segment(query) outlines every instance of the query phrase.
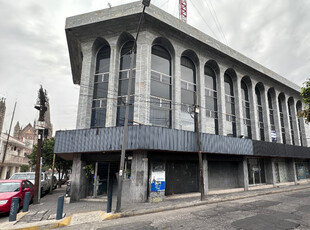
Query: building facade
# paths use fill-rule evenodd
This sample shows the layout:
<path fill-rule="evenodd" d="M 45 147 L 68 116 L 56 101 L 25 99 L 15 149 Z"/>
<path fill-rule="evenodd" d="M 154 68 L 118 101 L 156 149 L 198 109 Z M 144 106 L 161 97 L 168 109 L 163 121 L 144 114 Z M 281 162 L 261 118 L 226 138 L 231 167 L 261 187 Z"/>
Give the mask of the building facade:
<path fill-rule="evenodd" d="M 24 143 L 18 140 L 11 136 L 10 136 L 5 156 L 4 158 L 4 153 L 6 146 L 6 145 L 8 138 L 8 134 L 6 134 L 2 133 L 0 137 L 0 179 L 9 179 L 14 173 L 19 172 L 20 172 L 22 164 L 23 165 L 29 165 L 29 160 L 27 157 L 27 153 L 29 149 Z M 1 161 L 4 160 L 3 162 Z"/>
<path fill-rule="evenodd" d="M 106 193 L 110 177 L 115 178 L 114 185 L 118 174 L 126 102 L 130 104 L 129 123 L 123 192 L 123 199 L 132 202 L 143 202 L 154 199 L 163 199 L 168 195 L 199 191 L 199 171 L 194 116 L 195 97 L 200 108 L 199 119 L 200 136 L 203 156 L 205 191 L 230 188 L 243 188 L 247 190 L 249 186 L 287 182 L 297 183 L 298 180 L 309 178 L 309 161 L 310 157 L 308 128 L 303 119 L 297 117 L 297 111 L 303 108 L 299 91 L 300 87 L 158 8 L 152 5 L 146 10 L 134 57 L 133 84 L 130 100 L 126 101 L 130 64 L 130 54 L 142 9 L 140 1 L 112 8 L 67 18 L 66 31 L 74 84 L 80 85 L 80 92 L 76 130 L 56 131 L 55 152 L 64 159 L 73 159 L 71 199 L 76 200 L 89 195 L 95 196 Z"/>
<path fill-rule="evenodd" d="M 4 97 L 0 97 L 0 133 L 1 135 L 2 131 L 5 115 L 6 107 L 5 103 L 5 99 Z"/>

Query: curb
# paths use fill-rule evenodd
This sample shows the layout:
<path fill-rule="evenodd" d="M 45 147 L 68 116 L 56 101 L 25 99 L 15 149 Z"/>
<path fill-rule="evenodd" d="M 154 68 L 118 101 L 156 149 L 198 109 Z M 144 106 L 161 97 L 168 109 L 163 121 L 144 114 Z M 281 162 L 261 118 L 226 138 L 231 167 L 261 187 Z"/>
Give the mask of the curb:
<path fill-rule="evenodd" d="M 133 211 L 127 211 L 119 213 L 107 213 L 103 211 L 93 211 L 93 213 L 97 212 L 99 214 L 102 221 L 134 216 L 149 214 L 165 211 L 175 210 L 179 209 L 199 206 L 229 201 L 245 199 L 259 196 L 275 194 L 301 190 L 310 188 L 310 185 L 301 187 L 297 187 L 298 185 L 288 189 L 284 188 L 286 187 L 279 188 L 275 190 L 274 189 L 270 189 L 263 191 L 255 190 L 252 194 L 248 194 L 238 195 L 231 197 L 216 197 L 213 199 L 203 201 L 199 201 L 199 200 L 172 206 L 160 207 L 156 208 L 144 209 Z M 46 223 L 42 223 L 40 226 L 40 222 L 36 222 L 39 224 L 26 227 L 20 227 L 14 226 L 20 219 L 28 213 L 21 213 L 20 216 L 16 222 L 12 222 L 13 226 L 6 229 L 25 230 L 29 230 L 50 229 L 63 227 L 70 226 L 75 226 L 70 224 L 73 216 L 84 215 L 85 213 L 77 213 L 63 219 L 55 223 L 56 220 L 52 220 L 55 222 Z"/>

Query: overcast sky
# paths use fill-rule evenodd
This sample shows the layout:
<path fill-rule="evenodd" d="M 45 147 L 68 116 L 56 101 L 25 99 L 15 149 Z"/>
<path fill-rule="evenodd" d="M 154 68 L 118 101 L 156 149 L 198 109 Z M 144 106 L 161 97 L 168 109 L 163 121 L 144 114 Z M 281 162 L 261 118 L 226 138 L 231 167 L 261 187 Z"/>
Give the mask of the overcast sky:
<path fill-rule="evenodd" d="M 36 101 L 38 89 L 41 83 L 48 92 L 51 110 L 51 119 L 54 126 L 54 130 L 75 128 L 76 120 L 79 86 L 73 85 L 64 28 L 66 17 L 106 8 L 109 2 L 114 6 L 134 1 L 126 0 L 29 0 L 16 1 L 0 0 L 0 95 L 5 96 L 7 109 L 3 131 L 8 130 L 15 101 L 17 101 L 17 107 L 13 124 L 19 121 L 23 127 L 38 118 L 38 114 L 33 107 Z M 310 77 L 310 0 L 261 0 L 257 1 L 241 0 L 188 0 L 188 23 L 270 69 L 301 86 L 304 81 Z M 178 17 L 178 0 L 152 0 L 151 3 Z M 215 25 L 217 19 L 221 27 Z"/>

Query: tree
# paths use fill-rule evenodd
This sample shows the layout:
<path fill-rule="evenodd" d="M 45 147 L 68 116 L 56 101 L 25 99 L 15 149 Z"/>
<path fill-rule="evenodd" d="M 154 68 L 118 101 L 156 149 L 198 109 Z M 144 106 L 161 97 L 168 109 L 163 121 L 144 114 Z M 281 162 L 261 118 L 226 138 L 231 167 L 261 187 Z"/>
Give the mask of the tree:
<path fill-rule="evenodd" d="M 310 79 L 307 80 L 307 81 L 303 83 L 303 87 L 301 89 L 301 94 L 303 103 L 304 101 L 305 106 L 304 110 L 299 111 L 298 116 L 300 117 L 304 117 L 307 124 L 310 122 Z"/>
<path fill-rule="evenodd" d="M 53 164 L 53 159 L 54 149 L 55 139 L 53 138 L 49 138 L 51 139 L 47 139 L 43 142 L 42 151 L 42 158 L 43 164 L 42 169 L 43 171 L 47 171 L 48 169 L 52 168 Z M 55 159 L 55 163 L 54 167 L 55 167 L 59 174 L 59 178 L 57 178 L 60 182 L 60 178 L 63 178 L 63 174 L 67 174 L 68 170 L 71 169 L 72 163 L 72 161 L 68 161 L 63 159 L 56 155 Z M 36 164 L 36 159 L 37 145 L 34 145 L 34 147 L 32 153 L 28 156 L 30 165 L 34 168 Z"/>
<path fill-rule="evenodd" d="M 20 171 L 23 172 L 28 172 L 30 167 L 29 165 L 21 165 L 20 167 Z"/>

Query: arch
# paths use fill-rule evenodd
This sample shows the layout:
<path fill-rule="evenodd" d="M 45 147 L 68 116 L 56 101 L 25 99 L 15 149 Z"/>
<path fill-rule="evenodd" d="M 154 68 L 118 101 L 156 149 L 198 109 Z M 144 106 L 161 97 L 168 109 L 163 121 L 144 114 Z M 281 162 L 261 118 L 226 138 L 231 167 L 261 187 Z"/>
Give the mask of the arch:
<path fill-rule="evenodd" d="M 198 70 L 199 64 L 199 59 L 196 53 L 192 50 L 189 49 L 184 51 L 183 52 L 181 56 L 181 57 L 184 56 L 190 59 L 191 59 L 191 60 L 195 65 Z"/>
<path fill-rule="evenodd" d="M 219 74 L 219 68 L 217 64 L 214 60 L 210 60 L 205 64 L 204 68 L 205 88 L 205 99 L 206 115 L 210 120 L 210 118 L 214 120 L 214 128 L 212 133 L 217 134 L 218 134 L 218 116 L 217 95 L 217 77 Z"/>
<path fill-rule="evenodd" d="M 246 131 L 245 132 L 247 136 L 247 137 L 251 139 L 252 137 L 251 125 L 250 106 L 249 88 L 251 88 L 252 83 L 248 76 L 246 76 L 242 78 L 241 83 L 241 96 L 242 102 L 243 118 L 243 122 L 246 127 Z"/>
<path fill-rule="evenodd" d="M 91 121 L 91 127 L 105 127 L 106 119 L 106 109 L 108 93 L 109 77 L 110 65 L 110 61 L 111 49 L 109 43 L 105 39 L 101 38 L 97 38 L 94 42 L 92 48 L 92 69 L 94 69 L 94 85 L 92 106 Z"/>
<path fill-rule="evenodd" d="M 150 95 L 151 99 L 150 106 L 150 123 L 153 125 L 171 128 L 171 116 L 172 87 L 171 66 L 171 57 L 170 53 L 166 48 L 156 43 L 152 45 L 151 58 L 151 88 Z"/>
<path fill-rule="evenodd" d="M 234 94 L 235 96 L 234 89 L 235 89 L 234 84 L 237 80 L 237 76 L 235 71 L 231 68 L 227 70 L 226 70 L 224 74 L 224 78 L 225 96 L 226 119 L 226 121 L 232 124 L 230 125 L 225 125 L 227 134 L 228 136 L 232 136 L 237 137 L 236 128 L 235 100 Z"/>
<path fill-rule="evenodd" d="M 291 138 L 292 144 L 295 145 L 295 138 L 294 125 L 293 121 L 294 123 L 293 117 L 295 117 L 294 110 L 295 112 L 294 103 L 294 99 L 293 97 L 289 97 L 287 101 L 288 111 L 289 122 L 289 126 Z"/>
<path fill-rule="evenodd" d="M 174 57 L 175 55 L 175 50 L 172 44 L 167 38 L 163 37 L 158 37 L 152 42 L 152 46 L 157 45 L 159 45 L 166 49 L 170 54 L 171 57 Z"/>
<path fill-rule="evenodd" d="M 122 32 L 119 37 L 117 41 L 117 49 L 120 50 L 121 50 L 122 46 L 127 42 L 130 41 L 134 41 L 135 39 L 130 33 L 126 32 Z"/>
<path fill-rule="evenodd" d="M 284 120 L 285 100 L 286 102 L 285 97 L 285 96 L 283 92 L 281 92 L 278 96 L 278 103 L 280 118 L 281 132 L 282 136 L 282 140 L 283 144 L 286 144 L 286 129 Z"/>

